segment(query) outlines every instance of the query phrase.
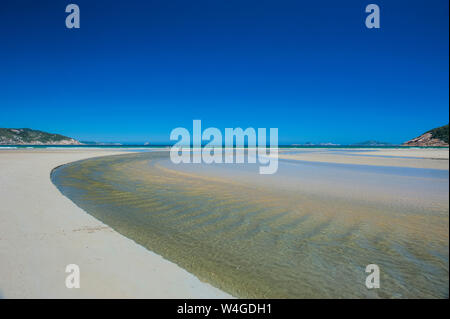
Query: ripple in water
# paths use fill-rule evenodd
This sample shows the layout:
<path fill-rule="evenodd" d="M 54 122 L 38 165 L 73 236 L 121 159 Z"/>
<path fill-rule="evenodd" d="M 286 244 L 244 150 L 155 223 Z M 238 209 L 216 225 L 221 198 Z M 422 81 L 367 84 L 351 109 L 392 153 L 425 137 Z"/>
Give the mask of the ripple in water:
<path fill-rule="evenodd" d="M 253 298 L 448 298 L 448 195 L 436 196 L 429 200 L 413 200 L 422 189 L 430 189 L 425 183 L 448 183 L 448 176 L 439 181 L 419 176 L 392 176 L 389 183 L 375 185 L 389 190 L 388 195 L 380 191 L 375 194 L 372 181 L 381 173 L 356 172 L 355 179 L 364 184 L 354 191 L 338 192 L 351 183 L 347 180 L 349 173 L 341 170 L 329 174 L 337 184 L 340 180 L 343 186 L 328 190 L 320 185 L 330 185 L 326 179 L 320 182 L 324 167 L 319 167 L 317 173 L 309 167 L 296 168 L 290 163 L 280 163 L 280 176 L 252 178 L 253 173 L 243 169 L 190 166 L 186 168 L 170 164 L 167 152 L 149 152 L 97 158 L 68 164 L 53 171 L 52 180 L 59 189 L 79 206 L 120 233 L 181 266 L 198 277 L 235 296 Z M 376 263 L 381 269 L 381 289 L 368 290 L 365 286 L 365 266 Z M 390 190 L 394 185 L 405 194 L 399 201 Z M 406 184 L 420 186 L 403 189 Z"/>

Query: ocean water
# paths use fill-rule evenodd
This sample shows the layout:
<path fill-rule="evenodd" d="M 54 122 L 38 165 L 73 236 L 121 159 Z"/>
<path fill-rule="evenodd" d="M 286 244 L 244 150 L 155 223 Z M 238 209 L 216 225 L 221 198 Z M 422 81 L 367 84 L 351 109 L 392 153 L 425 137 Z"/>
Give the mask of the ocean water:
<path fill-rule="evenodd" d="M 154 151 L 88 159 L 56 168 L 52 173 L 52 180 L 61 192 L 90 214 L 147 248 L 174 262 L 201 279 L 237 297 L 260 298 L 448 298 L 449 282 L 449 225 L 448 170 L 438 170 L 321 163 L 280 160 L 277 175 L 258 175 L 258 165 L 244 164 L 225 165 L 186 164 L 174 165 L 165 151 Z M 365 269 L 368 264 L 377 264 L 380 269 L 380 288 L 370 290 L 365 287 L 366 276 Z"/>
<path fill-rule="evenodd" d="M 173 145 L 158 145 L 126 144 L 118 145 L 114 144 L 106 145 L 97 144 L 77 145 L 19 145 L 15 144 L 9 145 L 0 145 L 0 150 L 3 149 L 123 149 L 138 149 L 142 150 L 151 149 L 149 150 L 169 148 Z M 306 150 L 327 149 L 331 149 L 339 152 L 340 150 L 348 152 L 352 150 L 356 152 L 362 149 L 368 150 L 373 149 L 373 150 L 380 149 L 416 149 L 414 148 L 423 149 L 433 148 L 440 149 L 440 148 L 444 149 L 449 147 L 422 147 L 398 145 L 384 146 L 369 146 L 347 145 L 279 145 L 279 149 L 293 149 Z"/>

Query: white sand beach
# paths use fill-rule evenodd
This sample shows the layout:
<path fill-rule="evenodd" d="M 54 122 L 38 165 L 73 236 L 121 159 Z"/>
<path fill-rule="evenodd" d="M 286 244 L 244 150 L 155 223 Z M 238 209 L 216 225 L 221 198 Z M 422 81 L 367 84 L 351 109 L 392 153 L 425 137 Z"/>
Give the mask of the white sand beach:
<path fill-rule="evenodd" d="M 93 149 L 85 150 L 32 149 L 28 150 L 0 150 L 0 298 L 227 298 L 231 296 L 200 280 L 175 264 L 148 250 L 123 236 L 85 212 L 60 193 L 50 180 L 50 173 L 53 168 L 71 162 L 92 157 L 119 154 L 121 151 Z M 67 264 L 77 264 L 80 268 L 80 288 L 67 289 L 65 285 L 66 276 L 65 269 Z"/>
<path fill-rule="evenodd" d="M 370 252 L 423 238 L 414 248 L 415 254 L 441 271 L 448 265 L 448 192 L 448 149 L 300 149 L 284 150 L 279 156 L 290 160 L 282 162 L 277 175 L 271 176 L 271 183 L 263 182 L 264 176 L 226 166 L 177 166 L 161 161 L 154 166 L 156 170 L 164 169 L 167 175 L 155 173 L 164 189 L 177 186 L 174 182 L 181 173 L 189 177 L 182 183 L 193 196 L 204 193 L 209 195 L 215 190 L 203 179 L 211 176 L 217 179 L 216 198 L 221 198 L 219 213 L 226 208 L 228 199 L 230 216 L 249 211 L 264 214 L 266 210 L 259 210 L 257 205 L 266 206 L 268 200 L 274 206 L 270 216 L 254 217 L 253 222 L 264 221 L 264 227 L 289 232 L 290 227 L 298 225 L 298 236 L 312 236 L 313 243 L 319 234 L 331 236 L 342 233 L 359 234 L 343 241 L 340 247 L 353 247 L 355 238 L 371 239 L 374 234 L 381 234 L 385 241 L 378 247 L 379 238 L 370 242 L 376 248 Z M 55 167 L 82 159 L 127 153 L 119 149 L 0 149 L 0 298 L 232 298 L 232 296 L 202 281 L 176 264 L 147 249 L 117 232 L 77 206 L 60 192 L 51 180 L 50 173 Z M 407 287 L 402 288 L 404 296 L 439 296 L 448 294 L 441 282 L 433 287 L 422 281 L 414 291 Z M 354 170 L 341 170 L 339 165 L 312 165 L 301 161 L 438 169 L 427 171 L 408 169 L 405 176 L 396 169 L 361 166 Z M 80 268 L 81 288 L 68 289 L 65 285 L 67 274 L 64 269 L 70 264 L 77 264 Z M 296 273 L 297 269 L 310 269 L 313 273 L 318 268 L 306 258 L 297 259 L 293 254 L 291 261 L 300 262 L 292 271 L 300 284 L 313 277 Z M 145 203 L 146 198 L 139 198 L 139 204 L 161 210 L 164 220 L 178 212 L 156 202 Z M 256 242 L 246 226 L 237 229 L 244 237 L 236 242 L 235 247 L 249 247 Z M 429 248 L 419 245 L 432 242 L 438 256 L 444 256 L 444 268 L 440 267 L 442 260 L 434 261 L 427 257 Z M 325 266 L 336 250 L 322 251 L 318 250 L 308 251 L 315 256 L 323 256 Z M 122 172 L 148 178 L 144 169 L 130 167 Z M 362 258 L 357 265 L 365 263 L 366 249 L 352 256 L 353 260 Z M 321 197 L 341 199 L 328 207 Z M 191 202 L 186 216 L 197 213 L 195 202 Z M 227 187 L 227 180 L 243 184 L 235 189 Z M 195 217 L 190 225 L 185 218 L 184 227 L 197 229 Z M 308 296 L 324 296 L 323 292 L 310 291 Z M 253 206 L 246 208 L 249 201 L 245 194 L 251 194 Z M 315 279 L 327 276 L 327 272 L 317 272 Z M 313 232 L 320 224 L 328 231 Z M 351 297 L 354 289 L 352 283 L 346 290 Z M 244 194 L 242 208 L 240 212 L 239 194 Z M 348 276 L 354 280 L 360 280 L 353 271 Z M 280 243 L 269 236 L 266 243 Z M 197 260 L 209 260 L 210 255 L 206 254 Z M 224 224 L 217 223 L 207 226 L 220 228 Z M 216 266 L 211 273 L 216 275 L 221 272 Z M 276 281 L 267 286 L 273 291 Z M 267 232 L 250 232 L 259 236 Z M 214 239 L 218 235 L 215 230 L 211 232 Z M 261 252 L 252 257 L 260 259 Z M 176 262 L 187 269 L 189 265 Z M 395 253 L 390 258 L 397 262 Z M 414 273 L 414 267 L 406 273 Z M 206 235 L 207 231 L 195 234 Z M 282 296 L 283 288 L 278 287 Z"/>
<path fill-rule="evenodd" d="M 400 148 L 398 149 L 296 149 L 282 150 L 279 155 L 280 159 L 300 160 L 305 161 L 363 165 L 382 166 L 403 167 L 449 170 L 449 148 Z M 301 151 L 298 153 L 292 153 L 297 150 Z"/>

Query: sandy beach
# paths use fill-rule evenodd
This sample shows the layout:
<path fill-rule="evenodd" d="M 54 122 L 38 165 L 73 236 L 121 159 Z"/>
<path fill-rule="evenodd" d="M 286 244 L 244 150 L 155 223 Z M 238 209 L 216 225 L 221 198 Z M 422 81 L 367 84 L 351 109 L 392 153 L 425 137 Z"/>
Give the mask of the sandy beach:
<path fill-rule="evenodd" d="M 449 148 L 430 148 L 426 149 L 412 148 L 400 148 L 398 149 L 301 149 L 299 153 L 292 154 L 297 149 L 285 150 L 280 151 L 279 158 L 284 159 L 297 160 L 315 162 L 364 165 L 402 167 L 423 168 L 449 170 Z"/>
<path fill-rule="evenodd" d="M 286 298 L 410 298 L 414 297 L 439 298 L 448 296 L 448 149 L 283 149 L 277 175 L 259 175 L 253 165 L 174 165 L 166 152 L 134 152 L 117 149 L 81 149 L 2 149 L 0 153 L 0 298 L 228 298 L 235 297 Z M 377 263 L 391 277 L 378 292 L 368 291 L 363 285 L 365 278 L 364 266 L 370 261 Z M 77 264 L 80 268 L 81 289 L 68 289 L 65 285 L 67 264 Z M 50 176 L 53 169 L 68 163 L 57 170 Z M 417 279 L 417 272 L 425 275 Z"/>
<path fill-rule="evenodd" d="M 198 279 L 175 264 L 148 250 L 116 232 L 81 209 L 60 193 L 50 180 L 50 174 L 53 168 L 67 163 L 92 157 L 120 154 L 120 151 L 95 149 L 83 150 L 35 150 L 0 150 L 0 298 L 227 298 L 231 296 Z M 67 264 L 77 264 L 80 268 L 80 289 L 68 289 L 65 285 L 66 276 L 65 269 Z"/>

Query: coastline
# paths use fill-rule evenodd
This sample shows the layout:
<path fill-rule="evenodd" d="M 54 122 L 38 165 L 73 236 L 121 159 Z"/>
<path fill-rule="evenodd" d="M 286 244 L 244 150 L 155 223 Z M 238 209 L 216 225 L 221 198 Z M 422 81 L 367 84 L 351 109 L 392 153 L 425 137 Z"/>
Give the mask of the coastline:
<path fill-rule="evenodd" d="M 120 150 L 91 149 L 87 150 L 53 149 L 22 149 L 20 150 L 0 150 L 0 241 L 0 298 L 230 298 L 231 296 L 200 280 L 175 264 L 150 251 L 118 233 L 77 206 L 62 194 L 51 181 L 50 174 L 54 168 L 76 161 L 101 156 L 116 155 L 128 153 Z M 80 268 L 80 289 L 68 289 L 65 285 L 66 274 L 65 267 L 69 264 L 77 264 Z"/>

